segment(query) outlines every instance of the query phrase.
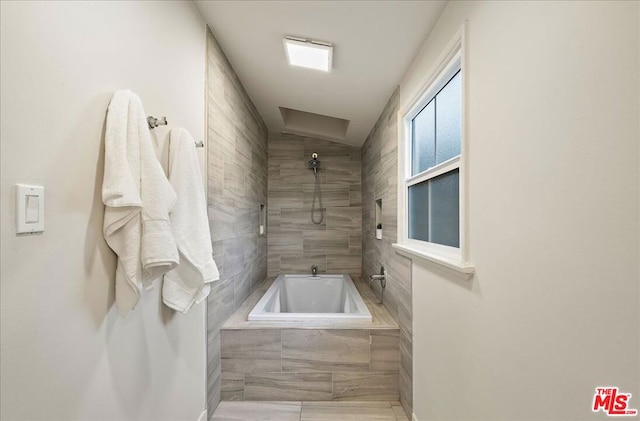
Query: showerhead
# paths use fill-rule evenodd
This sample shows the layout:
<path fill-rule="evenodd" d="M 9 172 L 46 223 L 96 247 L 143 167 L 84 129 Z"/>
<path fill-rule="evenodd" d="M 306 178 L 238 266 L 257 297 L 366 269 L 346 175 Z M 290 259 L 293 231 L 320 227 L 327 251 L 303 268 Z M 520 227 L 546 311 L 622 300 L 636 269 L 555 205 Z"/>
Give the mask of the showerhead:
<path fill-rule="evenodd" d="M 318 168 L 319 170 L 320 162 L 317 158 L 318 156 L 317 152 L 312 154 L 312 159 L 308 161 L 308 164 L 309 168 L 315 170 L 313 171 L 317 171 Z"/>

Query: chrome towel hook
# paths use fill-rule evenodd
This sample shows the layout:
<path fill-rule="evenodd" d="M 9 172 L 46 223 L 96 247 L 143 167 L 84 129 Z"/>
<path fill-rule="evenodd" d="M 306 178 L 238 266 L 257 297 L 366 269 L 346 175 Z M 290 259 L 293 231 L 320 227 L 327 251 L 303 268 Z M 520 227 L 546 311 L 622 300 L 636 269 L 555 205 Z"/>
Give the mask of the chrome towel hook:
<path fill-rule="evenodd" d="M 167 118 L 165 117 L 157 118 L 153 116 L 147 116 L 147 120 L 148 124 L 150 130 L 155 128 L 161 125 L 167 125 L 168 123 Z M 203 148 L 204 146 L 204 142 L 202 141 L 196 141 L 195 144 L 196 148 Z"/>
<path fill-rule="evenodd" d="M 152 129 L 159 126 L 160 125 L 167 125 L 168 123 L 166 117 L 162 117 L 159 119 L 152 116 L 148 116 L 147 119 L 149 129 Z"/>

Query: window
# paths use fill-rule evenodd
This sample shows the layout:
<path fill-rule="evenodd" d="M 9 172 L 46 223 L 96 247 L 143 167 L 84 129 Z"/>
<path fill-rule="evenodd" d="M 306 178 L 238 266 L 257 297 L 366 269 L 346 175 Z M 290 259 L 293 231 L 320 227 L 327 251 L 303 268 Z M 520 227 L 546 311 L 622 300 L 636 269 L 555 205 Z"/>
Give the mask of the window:
<path fill-rule="evenodd" d="M 464 27 L 448 47 L 427 81 L 408 103 L 402 105 L 400 115 L 402 119 L 401 139 L 399 143 L 399 167 L 400 181 L 399 185 L 398 234 L 399 243 L 392 245 L 401 253 L 440 264 L 466 276 L 472 275 L 475 269 L 468 262 L 468 252 L 465 240 L 466 225 L 465 214 L 465 161 L 464 110 L 465 99 L 464 80 L 466 71 L 463 61 L 463 49 Z"/>
<path fill-rule="evenodd" d="M 407 181 L 408 195 L 408 238 L 459 248 L 460 243 L 459 198 L 459 169 L 461 144 L 461 72 L 458 67 L 455 74 L 446 83 L 411 120 L 410 144 L 411 168 L 411 178 Z"/>

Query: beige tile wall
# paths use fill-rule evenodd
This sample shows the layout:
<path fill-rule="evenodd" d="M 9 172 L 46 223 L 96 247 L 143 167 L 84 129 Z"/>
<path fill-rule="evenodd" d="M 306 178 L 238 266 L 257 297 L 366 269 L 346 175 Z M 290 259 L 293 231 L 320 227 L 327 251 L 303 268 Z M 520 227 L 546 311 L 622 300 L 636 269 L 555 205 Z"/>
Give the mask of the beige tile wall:
<path fill-rule="evenodd" d="M 267 204 L 267 129 L 213 35 L 208 30 L 207 39 L 207 99 L 208 209 L 215 262 L 220 270 L 221 278 L 213 287 L 208 299 L 207 314 L 207 391 L 209 414 L 213 413 L 220 400 L 221 392 L 221 369 L 220 328 L 227 319 L 248 297 L 254 285 L 266 278 L 267 270 L 267 236 L 259 236 L 259 204 Z"/>
<path fill-rule="evenodd" d="M 270 133 L 268 145 L 268 276 L 275 276 L 281 273 L 310 272 L 311 265 L 316 264 L 321 272 L 361 275 L 362 252 L 361 245 L 362 212 L 361 199 L 361 170 L 360 149 L 332 142 L 290 134 L 280 134 Z M 311 212 L 315 178 L 307 163 L 313 152 L 318 153 L 321 164 L 319 176 L 323 206 L 325 210 L 324 221 L 318 225 L 311 222 Z"/>
<path fill-rule="evenodd" d="M 362 260 L 363 276 L 366 280 L 372 274 L 378 274 L 381 264 L 386 268 L 387 280 L 383 303 L 400 326 L 400 393 L 401 401 L 407 413 L 411 414 L 412 404 L 412 290 L 411 261 L 395 252 L 391 244 L 397 241 L 397 152 L 398 132 L 397 127 L 398 89 L 392 95 L 362 148 Z M 383 235 L 381 240 L 375 239 L 375 202 L 382 198 L 382 217 Z M 374 289 L 379 296 L 380 283 L 373 283 Z"/>
<path fill-rule="evenodd" d="M 221 332 L 222 380 L 222 399 L 227 400 L 381 400 L 399 400 L 400 345 L 398 329 L 273 329 L 265 330 L 224 328 Z"/>

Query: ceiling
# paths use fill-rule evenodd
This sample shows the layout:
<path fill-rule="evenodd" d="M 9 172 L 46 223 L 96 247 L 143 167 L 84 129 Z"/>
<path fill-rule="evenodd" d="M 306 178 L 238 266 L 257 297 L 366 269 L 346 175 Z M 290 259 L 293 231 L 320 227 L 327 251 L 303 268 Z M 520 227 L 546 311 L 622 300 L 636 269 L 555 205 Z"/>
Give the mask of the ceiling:
<path fill-rule="evenodd" d="M 313 132 L 320 137 L 355 146 L 361 146 L 445 6 L 446 1 L 200 1 L 195 2 L 217 39 L 269 129 L 276 132 L 287 131 L 311 134 L 302 127 L 292 129 L 285 127 L 280 107 L 350 121 L 344 138 L 334 138 L 330 135 L 322 135 L 321 130 Z M 284 36 L 293 36 L 333 43 L 334 49 L 332 72 L 327 73 L 304 68 L 290 67 L 286 62 L 283 41 Z"/>

